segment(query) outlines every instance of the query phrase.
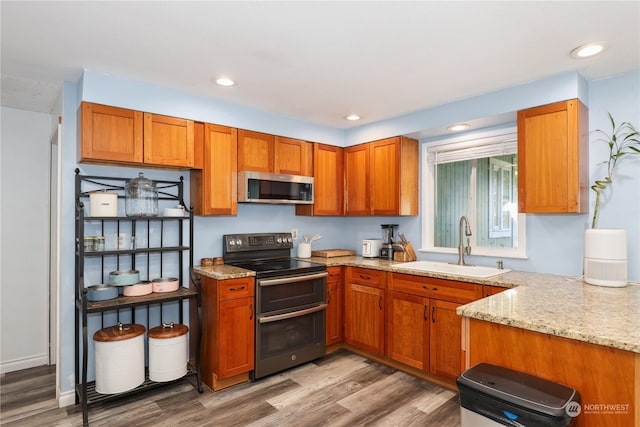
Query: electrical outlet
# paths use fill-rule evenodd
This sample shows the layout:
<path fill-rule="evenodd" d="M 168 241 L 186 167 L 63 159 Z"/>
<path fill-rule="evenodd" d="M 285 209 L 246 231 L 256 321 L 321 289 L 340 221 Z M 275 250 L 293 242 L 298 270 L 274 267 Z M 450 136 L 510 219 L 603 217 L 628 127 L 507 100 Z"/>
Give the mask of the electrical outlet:
<path fill-rule="evenodd" d="M 295 228 L 291 230 L 292 238 L 295 240 L 297 240 L 299 236 L 298 235 L 298 229 L 295 229 Z"/>

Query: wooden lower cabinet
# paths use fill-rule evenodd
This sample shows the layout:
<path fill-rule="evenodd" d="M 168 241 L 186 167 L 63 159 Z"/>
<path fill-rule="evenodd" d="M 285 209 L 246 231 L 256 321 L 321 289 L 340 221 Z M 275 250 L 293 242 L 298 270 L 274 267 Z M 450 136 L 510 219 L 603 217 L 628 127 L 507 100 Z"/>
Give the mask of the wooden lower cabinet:
<path fill-rule="evenodd" d="M 461 351 L 462 329 L 461 318 L 456 313 L 457 307 L 482 297 L 482 286 L 467 283 L 396 273 L 392 273 L 388 285 L 390 298 L 387 311 L 387 356 L 392 359 L 442 378 L 453 380 L 462 372 Z"/>
<path fill-rule="evenodd" d="M 223 280 L 218 280 L 202 276 L 201 281 L 202 309 L 202 318 L 201 369 L 203 381 L 214 390 L 218 390 L 227 386 L 248 380 L 248 372 L 254 369 L 254 335 L 255 331 L 254 320 L 255 313 L 254 290 L 254 281 L 253 277 Z"/>
<path fill-rule="evenodd" d="M 387 311 L 387 357 L 410 366 L 423 370 L 429 370 L 429 345 L 430 323 L 430 309 L 429 298 L 393 291 L 389 300 Z"/>
<path fill-rule="evenodd" d="M 640 354 L 600 345 L 475 319 L 464 318 L 465 330 L 466 369 L 484 361 L 485 362 L 528 373 L 552 381 L 567 385 L 577 390 L 581 395 L 582 411 L 576 420 L 575 427 L 624 427 L 640 425 Z"/>
<path fill-rule="evenodd" d="M 350 282 L 347 274 L 347 280 L 345 284 L 345 339 L 347 343 L 377 354 L 385 355 L 385 289 Z"/>
<path fill-rule="evenodd" d="M 456 308 L 462 304 L 447 301 L 437 300 L 431 300 L 431 321 L 429 347 L 430 361 L 430 373 L 437 376 L 450 379 L 455 379 L 462 371 L 461 353 L 462 349 L 461 341 L 462 335 L 461 317 L 456 314 Z"/>
<path fill-rule="evenodd" d="M 343 319 L 344 303 L 342 273 L 342 267 L 328 267 L 327 272 L 329 275 L 327 279 L 327 290 L 326 301 L 327 305 L 326 318 L 326 337 L 325 341 L 327 346 L 338 343 L 343 341 L 343 327 L 344 323 Z"/>

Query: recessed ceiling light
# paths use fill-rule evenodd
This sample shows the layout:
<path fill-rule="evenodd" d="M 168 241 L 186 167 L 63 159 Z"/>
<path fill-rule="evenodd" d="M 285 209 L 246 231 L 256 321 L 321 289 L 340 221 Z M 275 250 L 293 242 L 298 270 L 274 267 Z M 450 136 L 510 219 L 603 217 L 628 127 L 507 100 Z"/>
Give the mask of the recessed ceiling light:
<path fill-rule="evenodd" d="M 602 52 L 606 46 L 606 42 L 593 42 L 586 44 L 582 45 L 572 50 L 570 54 L 571 58 L 580 59 L 590 57 L 598 54 Z"/>
<path fill-rule="evenodd" d="M 359 116 L 355 114 L 352 114 L 345 117 L 345 118 L 350 121 L 355 121 L 360 120 L 360 116 Z"/>
<path fill-rule="evenodd" d="M 226 87 L 235 86 L 236 84 L 236 82 L 228 78 L 224 77 L 222 78 L 220 78 L 216 79 L 216 84 Z"/>
<path fill-rule="evenodd" d="M 450 131 L 460 131 L 468 129 L 471 126 L 468 124 L 457 124 L 449 126 L 446 128 Z"/>

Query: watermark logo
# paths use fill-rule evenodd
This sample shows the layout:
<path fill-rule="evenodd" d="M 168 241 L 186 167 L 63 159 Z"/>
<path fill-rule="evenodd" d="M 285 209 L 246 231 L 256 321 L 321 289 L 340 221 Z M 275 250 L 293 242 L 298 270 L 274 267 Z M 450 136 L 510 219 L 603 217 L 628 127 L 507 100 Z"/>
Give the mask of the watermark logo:
<path fill-rule="evenodd" d="M 571 401 L 566 405 L 565 410 L 567 414 L 571 417 L 576 417 L 580 414 L 582 409 L 580 403 L 579 403 L 575 401 Z"/>
<path fill-rule="evenodd" d="M 582 406 L 582 411 L 585 415 L 589 414 L 608 415 L 625 415 L 630 413 L 630 403 L 584 403 Z"/>

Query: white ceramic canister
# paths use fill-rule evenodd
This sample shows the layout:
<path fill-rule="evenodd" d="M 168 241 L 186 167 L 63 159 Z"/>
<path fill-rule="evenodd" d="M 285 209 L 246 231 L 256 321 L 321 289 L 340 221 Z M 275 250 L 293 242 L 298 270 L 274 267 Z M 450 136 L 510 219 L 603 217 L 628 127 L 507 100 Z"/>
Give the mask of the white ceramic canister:
<path fill-rule="evenodd" d="M 93 337 L 95 344 L 95 367 L 96 371 L 95 388 L 96 392 L 103 394 L 110 394 L 121 393 L 132 389 L 143 383 L 145 378 L 144 334 L 146 329 L 143 325 L 135 324 L 120 324 L 115 326 L 104 328 L 96 332 Z"/>
<path fill-rule="evenodd" d="M 311 244 L 309 243 L 300 242 L 298 245 L 298 258 L 310 258 L 311 256 Z"/>
<path fill-rule="evenodd" d="M 111 193 L 104 191 L 94 191 L 89 194 L 90 202 L 90 217 L 118 217 L 118 198 L 117 193 Z"/>
<path fill-rule="evenodd" d="M 187 336 L 188 328 L 186 325 L 170 323 L 169 324 L 163 323 L 164 324 L 150 329 L 148 334 L 149 342 L 149 379 L 153 381 L 160 382 L 172 381 L 181 377 L 187 373 L 187 345 L 188 347 Z"/>

